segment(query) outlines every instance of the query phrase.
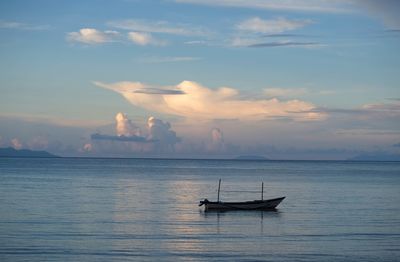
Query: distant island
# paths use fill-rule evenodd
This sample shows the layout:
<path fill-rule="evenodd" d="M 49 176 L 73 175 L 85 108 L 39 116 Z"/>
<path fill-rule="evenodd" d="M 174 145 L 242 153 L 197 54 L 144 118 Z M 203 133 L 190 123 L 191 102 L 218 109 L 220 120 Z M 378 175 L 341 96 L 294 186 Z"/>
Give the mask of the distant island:
<path fill-rule="evenodd" d="M 262 156 L 256 155 L 243 155 L 239 156 L 233 159 L 238 160 L 269 160 L 269 159 Z"/>
<path fill-rule="evenodd" d="M 347 159 L 349 161 L 400 161 L 400 154 L 396 154 L 376 153 L 374 154 L 364 154 L 358 155 L 354 157 Z"/>
<path fill-rule="evenodd" d="M 0 157 L 23 157 L 42 158 L 56 158 L 60 156 L 54 155 L 46 151 L 37 151 L 26 149 L 17 150 L 11 147 L 7 147 L 9 148 L 0 148 Z"/>

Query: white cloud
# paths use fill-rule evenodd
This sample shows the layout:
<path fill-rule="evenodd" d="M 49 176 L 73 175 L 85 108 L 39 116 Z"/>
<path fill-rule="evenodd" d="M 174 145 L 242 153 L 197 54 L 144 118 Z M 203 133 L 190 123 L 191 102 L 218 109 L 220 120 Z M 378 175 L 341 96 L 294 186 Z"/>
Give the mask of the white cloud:
<path fill-rule="evenodd" d="M 96 29 L 90 28 L 83 28 L 76 32 L 69 32 L 67 35 L 67 40 L 71 41 L 72 42 L 79 42 L 87 44 L 99 44 L 109 42 L 114 42 L 119 37 L 119 33 L 116 31 L 100 31 Z"/>
<path fill-rule="evenodd" d="M 141 136 L 139 128 L 135 125 L 127 118 L 126 114 L 124 114 L 120 112 L 120 113 L 117 114 L 115 118 L 116 122 L 116 132 L 118 136 L 128 136 L 126 137 L 135 136 Z"/>
<path fill-rule="evenodd" d="M 322 0 L 295 0 L 297 1 L 289 0 L 217 0 L 219 1 L 211 0 L 176 0 L 174 1 L 180 3 L 197 4 L 215 6 L 226 6 L 230 7 L 251 8 L 257 9 L 276 10 L 292 11 L 311 12 L 323 12 L 334 13 L 338 12 L 342 13 L 351 12 L 354 7 L 354 1 L 348 0 L 332 0 L 328 1 Z"/>
<path fill-rule="evenodd" d="M 137 82 L 120 82 L 112 84 L 107 84 L 99 82 L 95 82 L 96 85 L 118 92 L 134 105 L 151 111 L 185 117 L 189 119 L 203 119 L 207 120 L 216 119 L 260 120 L 278 118 L 287 118 L 295 120 L 318 120 L 324 118 L 324 114 L 317 112 L 311 112 L 316 107 L 310 103 L 298 100 L 282 101 L 275 98 L 271 99 L 244 99 L 239 97 L 239 92 L 235 89 L 227 87 L 222 87 L 215 90 L 206 87 L 191 81 L 184 81 L 172 88 L 182 92 L 178 95 L 158 94 L 152 94 L 144 92 L 137 93 L 136 90 L 142 90 L 153 87 Z"/>
<path fill-rule="evenodd" d="M 261 33 L 272 34 L 281 33 L 287 31 L 294 30 L 303 27 L 313 22 L 310 20 L 289 20 L 285 18 L 279 18 L 271 20 L 264 20 L 258 17 L 254 17 L 243 21 L 236 26 L 238 30 L 256 33 Z"/>
<path fill-rule="evenodd" d="M 164 21 L 155 21 L 141 20 L 129 19 L 127 20 L 112 21 L 107 23 L 109 26 L 120 29 L 133 31 L 137 32 L 158 33 L 187 36 L 206 36 L 210 34 L 210 32 L 203 28 L 185 24 L 172 24 L 168 22 Z"/>
<path fill-rule="evenodd" d="M 157 141 L 155 143 L 155 144 L 158 148 L 158 150 L 168 150 L 173 149 L 172 146 L 181 140 L 176 136 L 176 134 L 172 129 L 171 131 L 171 126 L 169 122 L 165 122 L 161 120 L 154 117 L 150 117 L 147 122 L 147 125 L 149 134 L 147 138 L 149 140 Z"/>
<path fill-rule="evenodd" d="M 128 35 L 128 39 L 132 41 L 134 43 L 138 45 L 144 46 L 149 45 L 155 45 L 159 46 L 167 44 L 166 43 L 166 41 L 164 41 L 154 38 L 150 33 L 140 32 L 129 32 Z"/>

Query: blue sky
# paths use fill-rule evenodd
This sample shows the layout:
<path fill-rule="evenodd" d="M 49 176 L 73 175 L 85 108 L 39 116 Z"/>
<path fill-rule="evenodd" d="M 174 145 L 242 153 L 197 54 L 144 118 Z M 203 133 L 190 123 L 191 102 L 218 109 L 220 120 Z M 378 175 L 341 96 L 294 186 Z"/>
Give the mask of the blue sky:
<path fill-rule="evenodd" d="M 400 140 L 399 122 L 400 20 L 397 15 L 400 8 L 398 1 L 319 1 L 315 0 L 289 1 L 230 0 L 216 1 L 179 0 L 149 1 L 1 1 L 0 6 L 0 128 L 0 145 L 38 149 L 47 149 L 63 155 L 158 156 L 171 155 L 228 157 L 239 154 L 260 154 L 274 158 L 307 158 L 336 159 L 366 152 L 381 152 L 398 153 L 396 145 Z M 94 132 L 112 136 L 139 136 L 151 142 L 145 143 L 134 142 L 96 141 L 90 138 Z M 119 112 L 125 114 L 119 122 L 114 119 Z M 21 131 L 21 125 L 31 127 L 30 132 Z M 152 115 L 158 121 L 148 121 Z M 123 125 L 123 130 L 118 131 L 118 124 Z"/>

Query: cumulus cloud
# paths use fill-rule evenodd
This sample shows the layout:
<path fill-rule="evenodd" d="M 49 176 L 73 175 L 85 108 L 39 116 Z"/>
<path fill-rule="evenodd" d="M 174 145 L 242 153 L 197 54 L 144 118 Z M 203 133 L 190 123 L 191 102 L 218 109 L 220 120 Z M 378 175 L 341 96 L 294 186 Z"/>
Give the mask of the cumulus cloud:
<path fill-rule="evenodd" d="M 130 119 L 124 114 L 120 112 L 118 112 L 115 118 L 116 122 L 116 132 L 118 136 L 140 136 L 140 130 L 137 126 L 132 123 Z"/>
<path fill-rule="evenodd" d="M 128 39 L 134 43 L 138 45 L 144 46 L 149 45 L 154 45 L 161 46 L 166 44 L 166 41 L 160 40 L 153 37 L 150 33 L 142 32 L 129 32 L 128 35 Z"/>
<path fill-rule="evenodd" d="M 145 134 L 141 135 L 141 130 L 134 124 L 131 121 L 124 113 L 118 113 L 116 116 L 116 131 L 117 135 L 106 135 L 97 133 L 91 135 L 91 139 L 94 144 L 91 144 L 91 151 L 101 146 L 105 143 L 109 143 L 106 145 L 116 152 L 126 151 L 127 152 L 143 152 L 148 153 L 155 152 L 159 153 L 164 152 L 173 152 L 175 143 L 180 142 L 180 139 L 171 128 L 171 123 L 163 121 L 154 117 L 150 117 L 147 122 L 145 129 Z M 89 152 L 83 148 L 83 151 Z M 112 143 L 117 142 L 119 143 Z"/>
<path fill-rule="evenodd" d="M 171 131 L 171 126 L 169 122 L 164 122 L 161 120 L 154 117 L 150 117 L 147 122 L 148 132 L 149 132 L 148 136 L 148 140 L 151 140 L 156 141 L 159 150 L 173 150 L 173 146 L 178 142 L 181 140 L 176 136 L 176 134 L 172 129 Z"/>
<path fill-rule="evenodd" d="M 257 33 L 275 34 L 297 29 L 298 29 L 303 27 L 313 22 L 310 20 L 289 20 L 285 18 L 280 18 L 269 20 L 264 20 L 258 17 L 254 17 L 243 21 L 236 26 L 238 30 Z"/>
<path fill-rule="evenodd" d="M 114 41 L 119 37 L 119 33 L 116 31 L 100 31 L 96 29 L 90 28 L 83 28 L 76 32 L 69 32 L 67 35 L 67 40 L 73 42 L 79 42 L 87 44 L 100 44 Z"/>
<path fill-rule="evenodd" d="M 22 143 L 18 140 L 20 139 L 14 138 L 11 140 L 11 145 L 13 148 L 18 150 L 22 148 Z"/>
<path fill-rule="evenodd" d="M 213 128 L 210 133 L 211 140 L 207 147 L 209 151 L 216 152 L 220 152 L 225 150 L 225 145 L 223 133 L 219 128 Z"/>
<path fill-rule="evenodd" d="M 313 104 L 299 100 L 280 101 L 278 98 L 268 99 L 247 99 L 241 98 L 238 90 L 228 87 L 221 87 L 215 90 L 205 87 L 198 83 L 190 81 L 184 81 L 173 87 L 164 88 L 181 91 L 183 93 L 178 95 L 154 94 L 150 94 L 145 92 L 137 93 L 136 90 L 145 90 L 153 87 L 137 82 L 118 82 L 113 84 L 109 84 L 98 82 L 94 82 L 98 86 L 112 90 L 119 93 L 130 102 L 134 105 L 155 112 L 163 113 L 180 116 L 192 119 L 226 119 L 257 120 L 270 119 L 283 117 L 295 120 L 319 120 L 324 118 L 324 114 L 312 111 L 315 107 Z"/>
<path fill-rule="evenodd" d="M 88 143 L 84 144 L 84 145 L 82 149 L 84 152 L 88 152 L 92 151 L 92 147 L 93 148 L 92 144 Z"/>

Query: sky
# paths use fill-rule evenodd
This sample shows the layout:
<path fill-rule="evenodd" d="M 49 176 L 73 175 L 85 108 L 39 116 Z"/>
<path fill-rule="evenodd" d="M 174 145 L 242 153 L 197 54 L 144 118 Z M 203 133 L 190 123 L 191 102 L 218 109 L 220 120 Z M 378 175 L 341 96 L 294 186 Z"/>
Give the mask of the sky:
<path fill-rule="evenodd" d="M 323 160 L 345 159 L 364 154 L 400 154 L 400 16 L 400 2 L 391 0 L 300 0 L 296 1 L 286 0 L 170 0 L 150 1 L 130 0 L 102 1 L 2 0 L 0 8 L 0 146 L 48 151 L 63 156 L 114 157 L 229 158 L 243 155 L 259 155 L 270 159 Z"/>

